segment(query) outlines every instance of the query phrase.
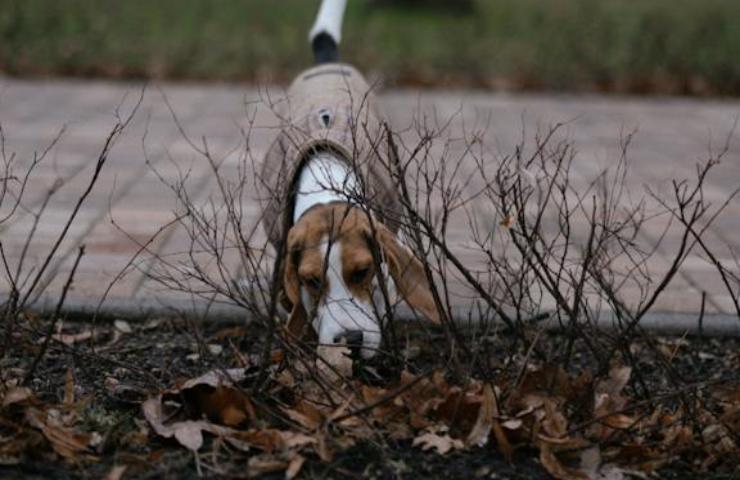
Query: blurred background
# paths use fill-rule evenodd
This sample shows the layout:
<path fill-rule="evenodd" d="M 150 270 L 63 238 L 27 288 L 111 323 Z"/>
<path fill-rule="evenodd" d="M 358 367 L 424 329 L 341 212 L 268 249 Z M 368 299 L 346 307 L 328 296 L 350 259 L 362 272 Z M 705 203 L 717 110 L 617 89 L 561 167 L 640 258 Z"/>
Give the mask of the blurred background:
<path fill-rule="evenodd" d="M 367 73 L 380 75 L 389 86 L 420 86 L 518 91 L 523 90 L 736 96 L 740 94 L 740 0 L 349 0 L 341 55 Z M 317 0 L 0 0 L 0 73 L 19 77 L 60 76 L 284 83 L 312 61 L 306 35 L 319 5 Z"/>

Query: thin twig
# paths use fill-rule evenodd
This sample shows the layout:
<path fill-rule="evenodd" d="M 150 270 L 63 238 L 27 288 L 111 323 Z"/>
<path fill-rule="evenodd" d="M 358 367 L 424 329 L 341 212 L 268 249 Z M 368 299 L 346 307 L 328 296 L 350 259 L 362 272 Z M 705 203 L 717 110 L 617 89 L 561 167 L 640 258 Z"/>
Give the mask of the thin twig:
<path fill-rule="evenodd" d="M 50 341 L 52 337 L 58 321 L 61 315 L 61 311 L 68 292 L 72 284 L 76 270 L 83 255 L 85 250 L 85 245 L 80 245 L 77 256 L 70 272 L 64 285 L 52 318 L 48 328 L 42 345 L 35 357 L 24 379 L 24 384 L 28 384 L 33 378 L 36 369 L 40 361 L 46 353 Z"/>

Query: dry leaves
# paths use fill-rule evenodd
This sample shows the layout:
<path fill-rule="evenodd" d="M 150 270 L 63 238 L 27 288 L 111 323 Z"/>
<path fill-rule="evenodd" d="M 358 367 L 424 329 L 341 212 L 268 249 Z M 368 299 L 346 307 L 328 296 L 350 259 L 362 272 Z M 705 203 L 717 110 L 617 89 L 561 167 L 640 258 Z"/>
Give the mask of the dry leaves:
<path fill-rule="evenodd" d="M 66 426 L 56 415 L 51 414 L 52 411 L 45 412 L 35 408 L 29 408 L 26 412 L 26 419 L 31 426 L 41 431 L 42 433 L 50 443 L 55 452 L 70 461 L 76 461 L 84 459 L 93 459 L 90 448 L 93 436 L 89 433 L 79 432 L 70 427 Z"/>
<path fill-rule="evenodd" d="M 105 480 L 120 480 L 123 476 L 127 468 L 127 465 L 115 465 L 111 470 L 105 478 Z"/>
<path fill-rule="evenodd" d="M 74 376 L 72 370 L 68 369 L 65 382 L 63 404 L 56 406 L 45 405 L 35 397 L 29 388 L 17 386 L 17 380 L 0 385 L 0 426 L 2 430 L 0 437 L 0 457 L 5 465 L 16 463 L 29 452 L 39 453 L 52 452 L 69 462 L 74 463 L 95 460 L 94 447 L 100 442 L 101 436 L 95 432 L 81 431 L 78 427 L 74 390 Z"/>
<path fill-rule="evenodd" d="M 344 378 L 349 378 L 352 374 L 353 362 L 350 356 L 351 352 L 349 348 L 345 346 L 336 346 L 322 345 L 317 348 L 317 366 L 320 375 L 333 382 L 341 381 Z"/>
<path fill-rule="evenodd" d="M 212 371 L 202 376 L 188 381 L 178 388 L 174 388 L 144 402 L 141 407 L 145 417 L 157 434 L 166 438 L 175 438 L 180 444 L 193 451 L 198 451 L 203 444 L 203 431 L 219 436 L 231 435 L 234 431 L 231 427 L 247 423 L 255 418 L 254 408 L 246 394 L 233 385 L 244 378 L 244 369 L 232 369 L 223 371 Z"/>
<path fill-rule="evenodd" d="M 338 452 L 379 435 L 408 442 L 413 447 L 443 455 L 474 447 L 496 450 L 511 461 L 519 448 L 537 448 L 541 465 L 555 478 L 566 480 L 620 480 L 637 472 L 652 472 L 679 453 L 703 470 L 739 454 L 736 437 L 740 421 L 740 389 L 725 387 L 712 393 L 718 410 L 709 412 L 699 400 L 695 405 L 670 408 L 635 402 L 628 393 L 631 369 L 617 366 L 601 379 L 585 373 L 575 377 L 554 367 L 531 368 L 515 379 L 502 378 L 496 384 L 468 378 L 464 384 L 452 384 L 441 371 L 419 374 L 404 371 L 397 381 L 374 387 L 352 377 L 352 363 L 344 347 L 325 351 L 315 362 L 291 370 L 272 368 L 268 384 L 258 402 L 246 393 L 247 369 L 217 370 L 184 382 L 143 402 L 142 410 L 151 431 L 164 438 L 171 438 L 190 451 L 201 452 L 209 435 L 218 439 L 219 448 L 246 455 L 246 474 L 253 476 L 282 471 L 287 479 L 298 476 L 309 456 L 330 463 Z M 63 388 L 62 403 L 54 407 L 40 403 L 29 388 L 7 383 L 0 391 L 0 426 L 14 425 L 15 435 L 0 437 L 0 456 L 5 464 L 17 462 L 31 449 L 49 452 L 69 462 L 93 461 L 101 435 L 79 429 L 74 371 L 68 369 Z M 148 428 L 144 427 L 120 442 L 145 445 Z M 112 479 L 123 477 L 126 466 L 118 466 L 107 474 Z"/>
<path fill-rule="evenodd" d="M 390 381 L 380 367 L 364 380 L 353 375 L 368 370 L 364 362 L 353 363 L 349 348 L 321 347 L 313 358 L 308 352 L 272 351 L 264 385 L 256 389 L 262 355 L 238 356 L 240 368 L 216 371 L 179 383 L 152 396 L 135 377 L 106 373 L 99 379 L 107 394 L 119 402 L 140 405 L 144 416 L 132 430 L 117 435 L 112 441 L 115 448 L 147 450 L 153 435 L 172 440 L 171 444 L 188 450 L 197 466 L 217 473 L 223 464 L 242 475 L 257 476 L 270 473 L 296 479 L 309 461 L 333 462 L 340 453 L 355 445 L 392 443 L 449 457 L 469 448 L 500 455 L 512 463 L 533 451 L 549 474 L 557 479 L 616 480 L 652 472 L 679 457 L 697 470 L 724 469 L 740 456 L 737 433 L 740 429 L 740 389 L 736 384 L 714 385 L 687 396 L 676 396 L 670 391 L 655 393 L 655 398 L 635 397 L 631 368 L 617 365 L 600 377 L 587 372 L 576 375 L 554 366 L 537 364 L 530 358 L 527 366 L 482 381 L 456 371 L 400 372 Z M 77 385 L 75 372 L 70 368 L 54 388 L 55 404 L 37 399 L 32 390 L 6 376 L 0 380 L 0 465 L 23 463 L 29 454 L 74 463 L 93 461 L 103 450 L 102 437 L 111 446 L 109 432 L 83 420 L 89 390 Z M 117 457 L 121 464 L 110 468 L 106 477 L 112 480 L 135 475 L 138 463 L 130 458 Z M 129 325 L 119 322 L 113 329 L 114 337 L 134 333 Z M 161 447 L 147 455 L 146 462 L 157 462 L 166 450 Z M 18 379 L 24 376 L 21 370 L 12 374 Z"/>
<path fill-rule="evenodd" d="M 686 422 L 686 411 L 653 411 L 651 416 L 636 406 L 625 391 L 632 373 L 628 367 L 614 367 L 606 377 L 594 379 L 588 372 L 575 377 L 556 367 L 531 368 L 516 379 L 503 379 L 496 385 L 468 379 L 464 385 L 451 384 L 440 371 L 420 376 L 407 371 L 394 383 L 374 387 L 351 377 L 353 365 L 346 348 L 333 348 L 321 351 L 315 363 L 290 370 L 275 371 L 263 402 L 283 398 L 268 414 L 236 386 L 244 377 L 244 371 L 212 372 L 184 384 L 144 403 L 144 414 L 157 435 L 176 438 L 184 447 L 197 452 L 204 444 L 204 432 L 223 438 L 232 448 L 249 453 L 248 474 L 255 476 L 272 472 L 285 472 L 286 478 L 296 477 L 309 454 L 330 462 L 336 452 L 378 435 L 411 442 L 411 446 L 445 455 L 456 450 L 478 447 L 495 449 L 511 461 L 517 448 L 538 448 L 541 465 L 555 478 L 566 480 L 582 479 L 619 480 L 633 470 L 652 471 L 670 458 L 677 447 L 700 454 L 708 467 L 722 455 L 738 450 L 730 429 L 740 423 L 740 392 L 726 392 L 717 400 L 725 407 L 721 420 L 700 409 L 705 415 L 697 419 L 703 427 L 697 432 Z"/>
<path fill-rule="evenodd" d="M 412 445 L 421 447 L 422 450 L 434 450 L 439 454 L 443 455 L 454 449 L 464 449 L 464 444 L 461 440 L 450 437 L 449 434 L 442 434 L 431 432 L 427 432 L 420 435 L 414 439 Z"/>

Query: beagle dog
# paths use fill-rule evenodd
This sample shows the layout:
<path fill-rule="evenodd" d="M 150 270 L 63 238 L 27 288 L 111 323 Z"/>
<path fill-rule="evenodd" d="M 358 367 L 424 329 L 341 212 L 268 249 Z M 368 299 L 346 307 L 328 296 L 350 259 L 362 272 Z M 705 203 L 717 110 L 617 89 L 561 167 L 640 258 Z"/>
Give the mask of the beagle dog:
<path fill-rule="evenodd" d="M 285 302 L 290 311 L 288 331 L 298 336 L 311 328 L 322 345 L 345 343 L 366 358 L 374 356 L 380 348 L 386 305 L 393 304 L 397 293 L 412 307 L 430 320 L 439 323 L 439 316 L 423 265 L 397 237 L 402 212 L 391 175 L 393 156 L 384 124 L 371 88 L 357 70 L 348 65 L 337 62 L 337 49 L 346 0 L 323 0 L 316 22 L 309 35 L 317 64 L 296 77 L 279 109 L 281 130 L 265 157 L 258 185 L 264 192 L 262 221 L 271 242 L 278 252 Z"/>

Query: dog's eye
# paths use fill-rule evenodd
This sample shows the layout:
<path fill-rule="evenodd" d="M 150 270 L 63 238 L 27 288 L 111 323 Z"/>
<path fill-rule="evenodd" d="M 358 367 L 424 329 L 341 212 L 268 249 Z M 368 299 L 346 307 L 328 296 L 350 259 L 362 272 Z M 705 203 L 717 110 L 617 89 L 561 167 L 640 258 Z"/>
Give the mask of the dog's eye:
<path fill-rule="evenodd" d="M 301 278 L 301 283 L 305 286 L 313 290 L 317 291 L 321 289 L 322 283 L 321 278 L 316 276 L 306 277 Z"/>
<path fill-rule="evenodd" d="M 350 282 L 354 284 L 359 284 L 365 281 L 369 274 L 370 268 L 362 268 L 356 270 L 351 273 L 350 278 Z"/>

